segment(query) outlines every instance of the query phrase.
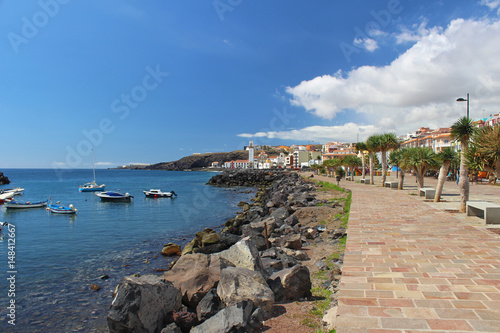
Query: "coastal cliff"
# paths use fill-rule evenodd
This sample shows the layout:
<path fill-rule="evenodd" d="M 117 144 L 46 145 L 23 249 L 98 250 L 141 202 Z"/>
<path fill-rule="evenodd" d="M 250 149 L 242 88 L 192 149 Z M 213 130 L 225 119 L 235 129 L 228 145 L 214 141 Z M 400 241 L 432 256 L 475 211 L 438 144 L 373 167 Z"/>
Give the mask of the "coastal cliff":
<path fill-rule="evenodd" d="M 0 185 L 9 184 L 10 184 L 10 180 L 5 176 L 4 175 L 1 171 L 0 173 Z"/>
<path fill-rule="evenodd" d="M 193 155 L 187 156 L 180 159 L 176 161 L 156 163 L 146 167 L 143 169 L 150 170 L 158 170 L 179 171 L 197 169 L 206 168 L 210 166 L 214 162 L 218 162 L 220 167 L 225 162 L 233 160 L 237 160 L 248 159 L 248 151 L 234 151 L 232 152 L 210 153 Z"/>

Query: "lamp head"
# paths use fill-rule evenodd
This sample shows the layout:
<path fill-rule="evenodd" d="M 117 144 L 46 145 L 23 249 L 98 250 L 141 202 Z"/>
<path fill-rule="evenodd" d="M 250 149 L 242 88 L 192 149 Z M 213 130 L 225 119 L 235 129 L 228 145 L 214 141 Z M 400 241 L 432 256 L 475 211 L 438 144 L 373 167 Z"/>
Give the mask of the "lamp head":
<path fill-rule="evenodd" d="M 468 100 L 463 98 L 459 98 L 455 101 L 459 102 L 463 102 Z"/>

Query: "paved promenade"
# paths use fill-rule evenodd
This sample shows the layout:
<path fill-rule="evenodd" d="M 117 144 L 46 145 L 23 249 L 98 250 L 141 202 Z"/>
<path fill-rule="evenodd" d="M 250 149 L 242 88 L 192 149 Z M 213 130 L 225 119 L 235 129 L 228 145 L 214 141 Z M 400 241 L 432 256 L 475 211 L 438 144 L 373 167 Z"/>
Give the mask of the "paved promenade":
<path fill-rule="evenodd" d="M 342 278 L 340 283 L 339 302 L 336 324 L 338 333 L 375 332 L 379 333 L 416 332 L 500 332 L 500 235 L 494 233 L 500 226 L 486 225 L 479 217 L 467 217 L 462 213 L 457 213 L 460 198 L 457 185 L 453 182 L 446 182 L 441 203 L 428 202 L 418 195 L 414 177 L 406 176 L 406 190 L 383 188 L 380 184 L 381 177 L 376 177 L 376 185 L 368 185 L 342 180 L 341 186 L 348 188 L 353 192 Z M 500 186 L 471 185 L 470 200 L 483 200 L 500 203 Z M 425 178 L 425 187 L 435 187 L 437 180 Z M 334 179 L 317 177 L 314 179 L 325 180 L 336 183 Z"/>

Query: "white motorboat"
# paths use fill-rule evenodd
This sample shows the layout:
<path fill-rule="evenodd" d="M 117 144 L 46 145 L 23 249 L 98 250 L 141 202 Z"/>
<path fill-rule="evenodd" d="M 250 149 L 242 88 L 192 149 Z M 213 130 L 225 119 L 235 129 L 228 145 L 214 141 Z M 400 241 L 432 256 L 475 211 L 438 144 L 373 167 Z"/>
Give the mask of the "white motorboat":
<path fill-rule="evenodd" d="M 3 204 L 5 200 L 10 199 L 16 194 L 13 192 L 4 192 L 6 193 L 1 193 L 0 196 L 0 204 Z"/>
<path fill-rule="evenodd" d="M 0 189 L 0 194 L 11 193 L 13 193 L 15 195 L 22 195 L 24 188 L 16 187 L 15 187 L 11 189 Z"/>
<path fill-rule="evenodd" d="M 125 194 L 117 192 L 109 191 L 105 191 L 107 192 L 96 192 L 95 195 L 102 199 L 101 200 L 101 201 L 114 202 L 131 202 L 131 198 L 134 198 L 129 193 L 125 193 Z"/>
<path fill-rule="evenodd" d="M 163 192 L 159 189 L 151 189 L 148 191 L 143 191 L 146 197 L 152 198 L 165 197 L 170 197 L 177 196 L 177 194 L 173 191 L 167 192 Z"/>

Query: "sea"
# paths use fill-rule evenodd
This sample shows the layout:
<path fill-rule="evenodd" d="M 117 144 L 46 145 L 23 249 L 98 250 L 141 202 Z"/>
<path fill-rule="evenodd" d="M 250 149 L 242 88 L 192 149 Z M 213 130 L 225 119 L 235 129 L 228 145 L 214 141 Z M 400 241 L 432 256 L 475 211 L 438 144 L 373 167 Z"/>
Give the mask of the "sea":
<path fill-rule="evenodd" d="M 11 184 L 0 186 L 0 188 L 23 187 L 23 196 L 15 196 L 18 201 L 39 201 L 48 199 L 66 206 L 73 204 L 78 211 L 75 216 L 53 214 L 43 208 L 11 210 L 0 204 L 0 222 L 8 222 L 10 227 L 4 226 L 0 235 L 0 332 L 107 332 L 107 317 L 114 289 L 124 276 L 135 274 L 162 274 L 161 270 L 167 269 L 172 260 L 159 254 L 164 244 L 171 242 L 183 245 L 191 240 L 195 233 L 205 228 L 220 229 L 225 222 L 236 215 L 239 201 L 249 201 L 255 194 L 255 188 L 222 188 L 205 185 L 215 173 L 202 171 L 198 172 L 103 169 L 96 170 L 96 180 L 98 184 L 106 183 L 106 189 L 134 195 L 131 203 L 115 203 L 103 202 L 92 192 L 80 193 L 77 186 L 93 180 L 92 170 L 84 169 L 57 171 L 50 169 L 3 169 L 4 174 L 11 180 Z M 143 191 L 149 189 L 174 190 L 179 196 L 172 198 L 146 198 Z M 101 287 L 96 291 L 90 288 L 92 284 Z"/>

